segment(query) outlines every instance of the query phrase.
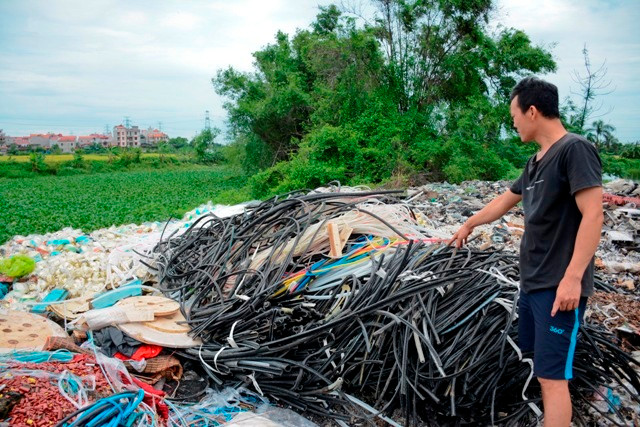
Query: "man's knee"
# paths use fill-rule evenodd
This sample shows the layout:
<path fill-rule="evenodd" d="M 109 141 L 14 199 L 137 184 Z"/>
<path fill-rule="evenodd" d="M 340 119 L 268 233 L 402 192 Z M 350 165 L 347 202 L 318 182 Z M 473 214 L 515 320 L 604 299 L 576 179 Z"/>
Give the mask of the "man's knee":
<path fill-rule="evenodd" d="M 542 388 L 545 390 L 553 391 L 554 390 L 561 390 L 568 389 L 568 381 L 563 379 L 550 379 L 542 378 L 538 377 L 538 380 Z"/>

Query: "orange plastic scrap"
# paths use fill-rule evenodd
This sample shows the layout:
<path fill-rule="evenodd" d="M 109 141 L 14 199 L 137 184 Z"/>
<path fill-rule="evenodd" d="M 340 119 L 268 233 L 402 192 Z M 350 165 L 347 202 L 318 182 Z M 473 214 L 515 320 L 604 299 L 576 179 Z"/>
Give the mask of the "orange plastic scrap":
<path fill-rule="evenodd" d="M 628 197 L 618 196 L 613 194 L 607 193 L 603 193 L 603 202 L 620 206 L 625 205 L 629 203 L 634 203 L 632 204 L 640 205 L 640 198 Z"/>

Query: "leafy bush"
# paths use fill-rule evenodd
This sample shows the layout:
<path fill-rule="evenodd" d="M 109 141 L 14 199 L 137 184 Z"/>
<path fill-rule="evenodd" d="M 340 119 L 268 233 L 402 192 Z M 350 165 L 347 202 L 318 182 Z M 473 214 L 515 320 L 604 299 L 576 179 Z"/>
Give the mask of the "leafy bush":
<path fill-rule="evenodd" d="M 231 143 L 220 148 L 220 151 L 223 157 L 226 164 L 232 167 L 239 169 L 244 169 L 244 165 L 246 160 L 247 155 L 246 146 L 246 142 L 242 140 L 238 140 Z"/>
<path fill-rule="evenodd" d="M 25 163 L 12 161 L 8 161 L 6 162 L 0 162 L 0 177 L 12 179 L 25 178 L 36 176 L 38 175 L 32 171 L 29 163 Z"/>
<path fill-rule="evenodd" d="M 242 160 L 243 160 L 243 168 L 247 174 L 254 174 L 273 165 L 274 154 L 272 149 L 255 135 L 250 134 L 243 137 L 237 141 L 239 144 L 244 145 L 246 153 Z"/>
<path fill-rule="evenodd" d="M 253 175 L 249 180 L 250 194 L 251 192 L 252 197 L 260 199 L 270 196 L 279 192 L 286 192 L 290 181 L 284 178 L 288 176 L 288 170 L 289 166 L 287 162 L 281 162 L 272 167 Z"/>
<path fill-rule="evenodd" d="M 600 155 L 603 165 L 603 172 L 609 174 L 628 179 L 640 179 L 640 174 L 637 173 L 640 171 L 640 159 L 627 159 L 617 155 L 613 155 L 602 153 Z"/>
<path fill-rule="evenodd" d="M 142 152 L 140 148 L 131 148 L 127 149 L 121 149 L 117 159 L 117 163 L 124 167 L 128 167 L 133 164 L 137 164 L 141 163 L 141 156 Z"/>
<path fill-rule="evenodd" d="M 86 164 L 84 158 L 84 152 L 82 149 L 79 149 L 75 150 L 72 163 L 71 163 L 73 167 L 77 169 L 81 169 L 86 168 Z"/>
<path fill-rule="evenodd" d="M 634 142 L 636 143 L 621 144 L 620 151 L 620 155 L 625 158 L 632 159 L 640 159 L 640 142 Z"/>
<path fill-rule="evenodd" d="M 42 152 L 35 151 L 30 153 L 30 163 L 31 171 L 39 173 L 43 173 L 48 171 L 48 167 L 45 161 L 45 154 Z"/>

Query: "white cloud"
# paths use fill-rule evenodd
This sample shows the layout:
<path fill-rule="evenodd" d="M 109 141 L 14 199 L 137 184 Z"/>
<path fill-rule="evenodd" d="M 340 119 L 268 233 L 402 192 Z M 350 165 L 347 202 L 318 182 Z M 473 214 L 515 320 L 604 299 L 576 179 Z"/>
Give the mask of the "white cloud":
<path fill-rule="evenodd" d="M 557 73 L 544 77 L 557 85 L 562 96 L 569 95 L 571 91 L 578 91 L 578 86 L 572 79 L 573 72 L 585 73 L 582 49 L 586 43 L 589 53 L 590 60 L 595 70 L 606 61 L 607 72 L 606 76 L 615 92 L 599 98 L 603 105 L 601 112 L 613 111 L 601 118 L 617 126 L 618 136 L 623 140 L 640 140 L 640 123 L 630 118 L 640 116 L 640 79 L 637 72 L 640 67 L 640 33 L 637 29 L 637 23 L 640 19 L 640 3 L 636 0 L 621 0 L 611 1 L 589 0 L 578 2 L 571 0 L 540 0 L 533 2 L 518 0 L 500 0 L 497 16 L 507 26 L 524 30 L 530 37 L 533 43 L 548 46 L 555 43 L 552 52 L 558 66 Z"/>
<path fill-rule="evenodd" d="M 317 13 L 317 4 L 330 4 L 328 0 L 153 1 L 147 0 L 125 3 L 114 0 L 94 0 L 90 2 L 78 0 L 29 0 L 10 2 L 0 0 L 0 127 L 12 134 L 31 132 L 37 123 L 56 124 L 62 130 L 94 126 L 97 131 L 107 123 L 114 124 L 127 114 L 140 126 L 154 125 L 161 120 L 170 133 L 190 136 L 202 126 L 205 110 L 209 110 L 218 125 L 223 119 L 222 100 L 215 93 L 210 81 L 217 70 L 231 66 L 244 71 L 252 70 L 252 53 L 273 42 L 278 29 L 292 35 L 297 28 L 307 28 Z M 553 52 L 558 64 L 558 72 L 549 78 L 566 94 L 572 86 L 570 71 L 582 68 L 581 50 L 584 43 L 588 44 L 593 64 L 599 64 L 606 58 L 616 92 L 602 101 L 616 108 L 607 119 L 617 126 L 621 136 L 639 139 L 640 131 L 637 121 L 640 90 L 640 40 L 635 24 L 640 20 L 640 3 L 635 0 L 599 1 L 539 0 L 535 2 L 520 0 L 501 0 L 493 23 L 522 29 L 530 35 L 534 43 L 548 45 L 557 42 Z"/>
<path fill-rule="evenodd" d="M 173 13 L 169 13 L 165 15 L 160 18 L 160 23 L 166 27 L 173 28 L 183 31 L 188 30 L 192 30 L 198 27 L 203 23 L 203 19 L 199 16 L 191 13 L 181 12 L 177 12 Z"/>

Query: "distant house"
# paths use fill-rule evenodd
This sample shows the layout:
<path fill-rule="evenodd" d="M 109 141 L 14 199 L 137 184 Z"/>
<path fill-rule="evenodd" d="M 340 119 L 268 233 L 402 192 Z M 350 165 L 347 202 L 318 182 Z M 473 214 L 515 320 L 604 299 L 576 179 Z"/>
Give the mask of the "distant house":
<path fill-rule="evenodd" d="M 7 137 L 7 145 L 16 145 L 19 151 L 29 151 L 30 148 L 29 137 Z"/>
<path fill-rule="evenodd" d="M 150 128 L 142 131 L 142 135 L 145 139 L 145 141 L 149 146 L 156 145 L 161 142 L 165 142 L 169 139 L 168 135 L 164 133 L 157 129 Z"/>
<path fill-rule="evenodd" d="M 50 145 L 50 136 L 46 134 L 31 134 L 29 137 L 29 145 L 33 148 L 40 147 L 38 148 L 48 149 Z"/>
<path fill-rule="evenodd" d="M 92 134 L 78 137 L 78 146 L 81 148 L 92 147 L 90 146 L 98 145 L 105 148 L 109 146 L 112 139 L 109 135 L 99 134 L 94 133 Z"/>
<path fill-rule="evenodd" d="M 131 148 L 140 147 L 141 142 L 140 139 L 140 131 L 138 126 L 133 126 L 129 128 L 122 125 L 114 126 L 113 135 L 115 141 L 115 145 L 120 147 L 127 148 Z"/>
<path fill-rule="evenodd" d="M 78 149 L 78 142 L 76 136 L 61 136 L 57 138 L 56 143 L 59 147 L 63 153 L 70 153 L 74 152 L 77 147 Z"/>
<path fill-rule="evenodd" d="M 106 147 L 110 146 L 112 141 L 112 137 L 110 135 L 100 134 L 92 134 L 89 136 L 93 137 L 93 143 L 96 144 L 103 146 L 101 147 Z"/>
<path fill-rule="evenodd" d="M 78 136 L 77 143 L 78 148 L 85 148 L 90 146 L 93 145 L 93 140 L 94 139 L 89 136 Z"/>
<path fill-rule="evenodd" d="M 37 148 L 41 148 L 47 150 L 51 148 L 56 143 L 58 138 L 62 136 L 61 134 L 46 133 L 48 134 L 32 134 L 28 137 L 29 139 L 29 144 L 32 149 Z"/>

